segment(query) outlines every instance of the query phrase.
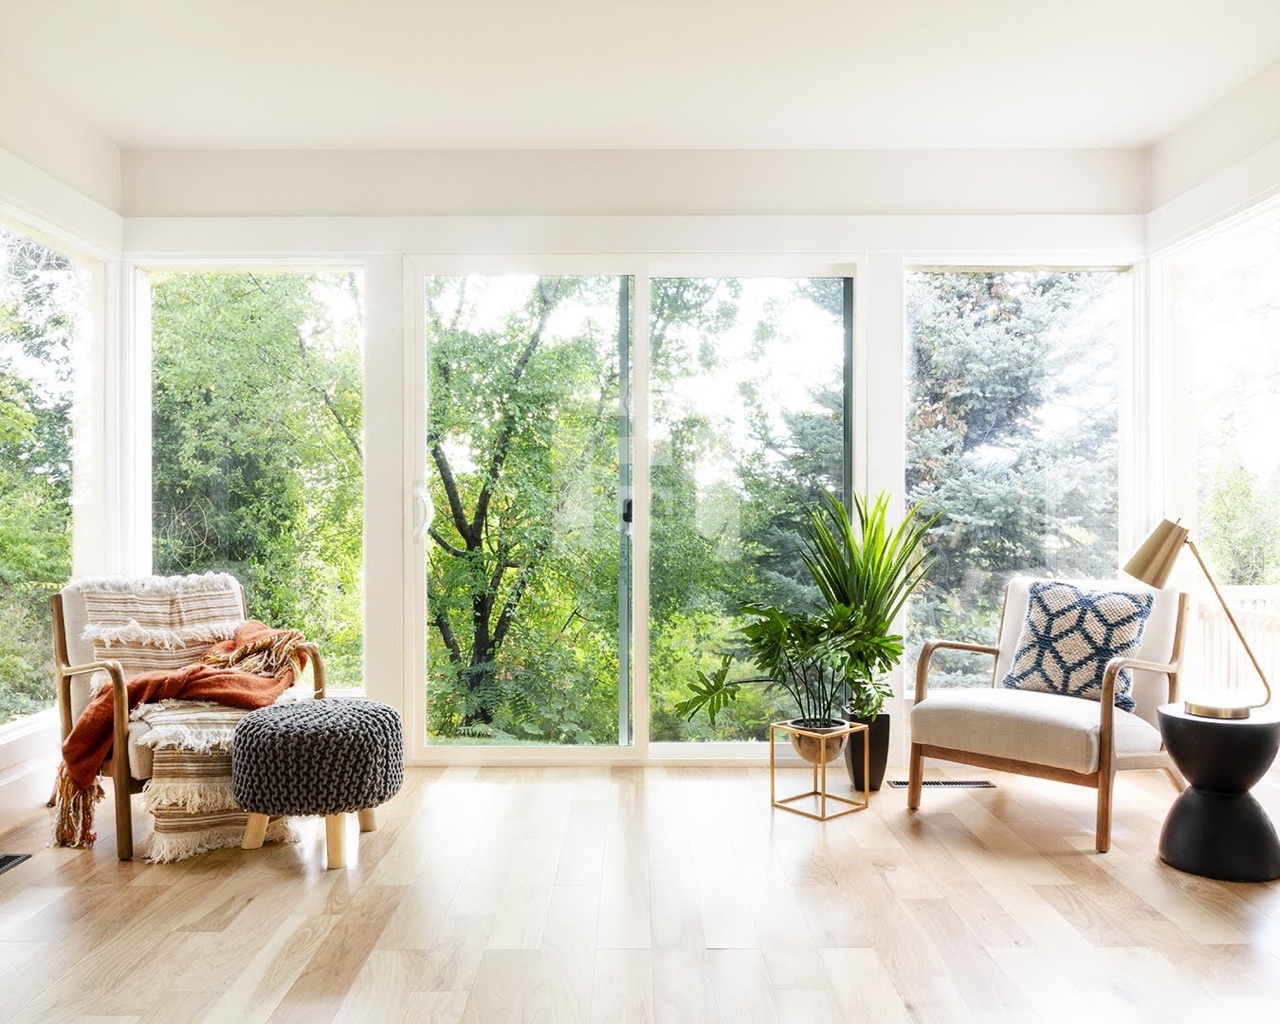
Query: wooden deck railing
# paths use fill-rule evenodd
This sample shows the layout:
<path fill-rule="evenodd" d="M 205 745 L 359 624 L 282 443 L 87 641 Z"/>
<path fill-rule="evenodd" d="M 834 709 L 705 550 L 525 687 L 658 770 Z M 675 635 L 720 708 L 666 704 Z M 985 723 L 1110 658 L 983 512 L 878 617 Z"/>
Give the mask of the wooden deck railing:
<path fill-rule="evenodd" d="M 1197 596 L 1187 650 L 1186 690 L 1224 690 L 1254 694 L 1261 700 L 1263 691 L 1255 670 L 1225 615 L 1210 593 Z M 1229 586 L 1220 589 L 1273 687 L 1280 681 L 1280 586 Z"/>

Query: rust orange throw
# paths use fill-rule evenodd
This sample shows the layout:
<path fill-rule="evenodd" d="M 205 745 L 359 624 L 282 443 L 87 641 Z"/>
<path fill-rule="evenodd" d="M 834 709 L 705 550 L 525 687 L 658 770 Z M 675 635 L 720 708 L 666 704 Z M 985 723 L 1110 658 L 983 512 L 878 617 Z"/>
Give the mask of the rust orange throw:
<path fill-rule="evenodd" d="M 235 637 L 212 646 L 200 661 L 179 670 L 141 673 L 126 683 L 129 710 L 140 704 L 175 698 L 212 701 L 235 708 L 254 709 L 269 705 L 294 682 L 305 666 L 304 637 L 298 630 L 274 630 L 257 621 L 248 621 L 237 630 Z M 93 697 L 62 746 L 63 759 L 57 778 L 58 809 L 55 827 L 55 843 L 61 846 L 91 846 L 96 838 L 93 828 L 93 807 L 103 794 L 97 778 L 113 744 L 113 714 L 112 689 L 108 684 Z M 120 750 L 115 756 L 127 757 L 127 751 Z"/>

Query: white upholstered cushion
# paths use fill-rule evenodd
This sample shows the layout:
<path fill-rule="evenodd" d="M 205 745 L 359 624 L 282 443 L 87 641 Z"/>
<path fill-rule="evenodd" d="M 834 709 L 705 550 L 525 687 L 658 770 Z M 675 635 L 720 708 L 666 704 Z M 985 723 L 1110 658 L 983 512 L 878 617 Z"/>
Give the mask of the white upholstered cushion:
<path fill-rule="evenodd" d="M 1033 691 L 982 688 L 935 690 L 911 710 L 911 738 L 913 742 L 1045 765 L 1090 774 L 1098 769 L 1100 704 L 1096 701 Z M 1158 730 L 1138 715 L 1114 709 L 1115 749 L 1118 753 L 1158 752 L 1161 742 Z"/>

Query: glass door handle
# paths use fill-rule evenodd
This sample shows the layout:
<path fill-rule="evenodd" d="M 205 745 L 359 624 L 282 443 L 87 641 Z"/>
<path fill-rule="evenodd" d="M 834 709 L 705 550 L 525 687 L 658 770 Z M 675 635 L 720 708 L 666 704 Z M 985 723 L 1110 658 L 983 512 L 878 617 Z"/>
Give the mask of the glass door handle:
<path fill-rule="evenodd" d="M 418 543 L 423 540 L 434 516 L 434 507 L 429 493 L 421 482 L 416 482 L 413 489 L 414 497 L 413 520 L 413 542 Z"/>

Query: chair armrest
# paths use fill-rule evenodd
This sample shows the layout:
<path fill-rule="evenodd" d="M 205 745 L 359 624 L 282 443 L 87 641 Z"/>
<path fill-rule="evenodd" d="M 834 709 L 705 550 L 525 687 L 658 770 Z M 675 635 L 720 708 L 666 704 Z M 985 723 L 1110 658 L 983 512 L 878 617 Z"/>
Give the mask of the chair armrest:
<path fill-rule="evenodd" d="M 958 641 L 942 640 L 930 640 L 924 644 L 917 665 L 915 701 L 918 703 L 924 700 L 926 695 L 928 670 L 934 653 L 938 650 L 946 649 L 987 654 L 995 656 L 1000 652 L 997 647 Z"/>
<path fill-rule="evenodd" d="M 324 664 L 318 648 L 314 643 L 307 642 L 299 645 L 299 649 L 305 652 L 312 667 L 314 691 L 313 699 L 324 699 L 326 695 L 326 681 Z"/>
<path fill-rule="evenodd" d="M 1171 677 L 1178 672 L 1178 665 L 1152 662 L 1134 658 L 1114 657 L 1108 661 L 1104 673 L 1102 684 L 1099 740 L 1102 750 L 1114 750 L 1114 701 L 1119 672 L 1124 669 L 1136 669 L 1164 673 Z"/>
<path fill-rule="evenodd" d="M 121 662 L 112 659 L 75 666 L 57 666 L 57 693 L 63 741 L 67 738 L 74 725 L 71 717 L 70 688 L 71 679 L 75 676 L 104 670 L 110 676 L 113 696 L 113 705 L 117 710 L 112 720 L 120 718 L 119 708 L 123 706 L 123 714 L 124 726 L 123 735 L 127 737 L 128 719 L 127 692 Z M 118 738 L 120 734 L 118 728 L 113 731 L 113 737 Z"/>

